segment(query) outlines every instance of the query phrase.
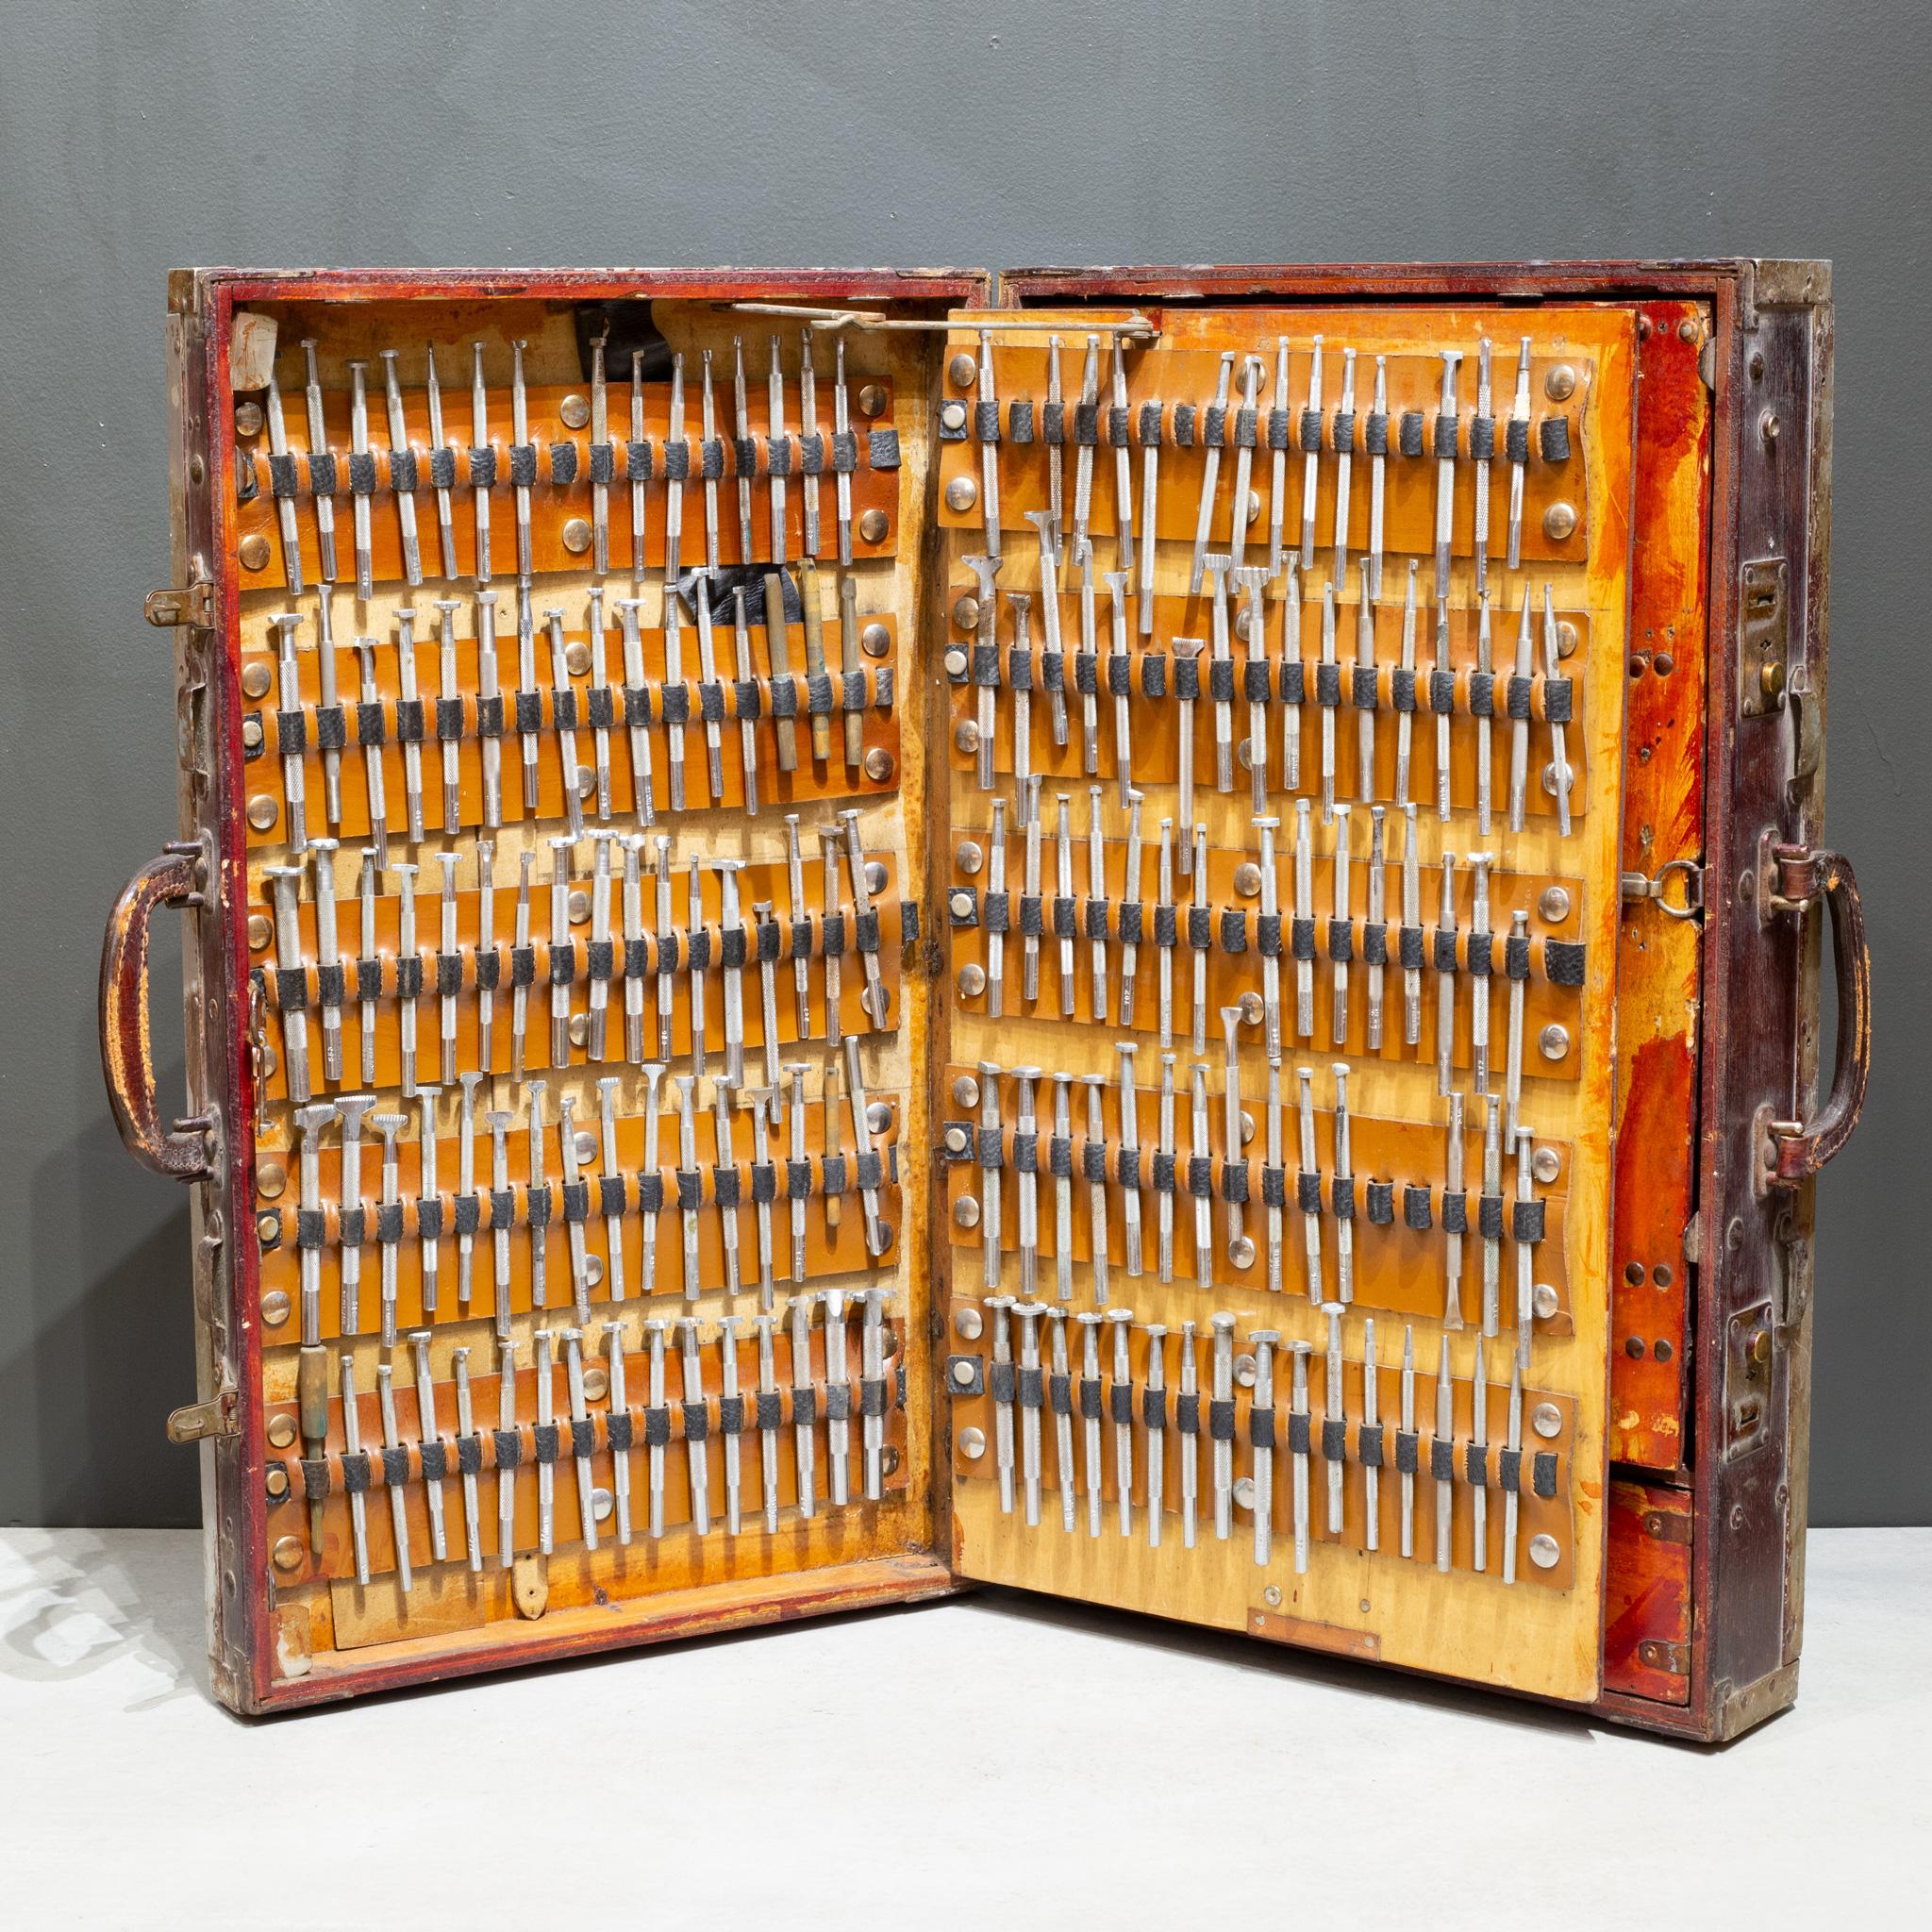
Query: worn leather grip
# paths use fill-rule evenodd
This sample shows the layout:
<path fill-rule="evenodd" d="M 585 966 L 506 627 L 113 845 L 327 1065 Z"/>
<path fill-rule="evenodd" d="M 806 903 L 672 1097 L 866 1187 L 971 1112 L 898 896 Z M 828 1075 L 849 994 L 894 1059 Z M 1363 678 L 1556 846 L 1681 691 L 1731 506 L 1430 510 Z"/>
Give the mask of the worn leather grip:
<path fill-rule="evenodd" d="M 210 1172 L 204 1121 L 179 1121 L 164 1129 L 156 1094 L 148 1001 L 151 919 L 158 908 L 169 906 L 197 908 L 205 902 L 208 859 L 201 843 L 173 844 L 136 874 L 122 891 L 110 913 L 103 948 L 99 994 L 99 1022 L 104 1076 L 116 1124 L 128 1151 L 152 1171 L 189 1183 Z"/>
<path fill-rule="evenodd" d="M 1831 1088 L 1818 1118 L 1795 1133 L 1777 1132 L 1774 1184 L 1793 1189 L 1818 1174 L 1844 1146 L 1862 1113 L 1868 1084 L 1871 1054 L 1870 960 L 1856 874 L 1846 860 L 1835 852 L 1802 853 L 1780 847 L 1775 854 L 1787 896 L 1795 896 L 1793 886 L 1805 886 L 1804 898 L 1823 897 L 1830 911 L 1839 1006 L 1837 1050 Z"/>

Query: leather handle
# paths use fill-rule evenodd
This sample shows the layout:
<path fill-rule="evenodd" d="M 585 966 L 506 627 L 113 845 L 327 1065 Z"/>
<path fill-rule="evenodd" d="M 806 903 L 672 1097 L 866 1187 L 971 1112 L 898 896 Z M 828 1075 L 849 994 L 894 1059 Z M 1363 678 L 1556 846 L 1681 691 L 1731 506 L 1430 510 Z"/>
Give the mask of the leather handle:
<path fill-rule="evenodd" d="M 1793 1188 L 1815 1175 L 1845 1145 L 1862 1112 L 1869 1078 L 1871 1049 L 1870 963 L 1858 889 L 1853 869 L 1840 854 L 1824 851 L 1799 854 L 1780 851 L 1774 855 L 1791 886 L 1799 884 L 1799 868 L 1809 898 L 1823 897 L 1829 908 L 1840 1008 L 1836 1058 L 1831 1088 L 1824 1108 L 1811 1124 L 1774 1127 L 1777 1157 L 1772 1179 L 1776 1186 Z"/>
<path fill-rule="evenodd" d="M 177 1121 L 164 1129 L 155 1088 L 148 997 L 151 920 L 157 909 L 169 906 L 196 908 L 204 904 L 209 864 L 205 848 L 199 842 L 174 844 L 133 876 L 117 898 L 108 921 L 103 948 L 99 994 L 100 1033 L 104 1075 L 116 1124 L 128 1151 L 154 1172 L 186 1182 L 197 1181 L 211 1170 L 205 1130 L 213 1123 L 207 1117 Z"/>

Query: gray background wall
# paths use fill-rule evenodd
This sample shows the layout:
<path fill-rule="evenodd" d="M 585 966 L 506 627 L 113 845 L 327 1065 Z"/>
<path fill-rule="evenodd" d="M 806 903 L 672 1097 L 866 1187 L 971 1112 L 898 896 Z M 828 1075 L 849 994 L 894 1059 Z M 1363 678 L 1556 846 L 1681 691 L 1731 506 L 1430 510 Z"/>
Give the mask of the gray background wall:
<path fill-rule="evenodd" d="M 167 640 L 140 622 L 142 595 L 169 571 L 162 315 L 165 271 L 177 264 L 982 264 L 1763 254 L 1836 259 L 1839 350 L 1829 827 L 1860 869 L 1873 925 L 1879 1063 L 1865 1125 L 1821 1190 L 1814 1516 L 1830 1524 L 1932 1519 L 1932 1466 L 1909 1429 L 1932 1358 L 1922 1223 L 1932 1059 L 1924 853 L 1932 803 L 1924 704 L 1923 583 L 1908 567 L 1928 528 L 1924 410 L 1932 11 L 1914 0 L 1686 6 L 1685 0 L 1474 0 L 1390 8 L 1289 0 L 794 7 L 619 0 L 558 8 L 307 2 L 302 8 L 80 0 L 65 8 L 7 7 L 0 92 L 0 841 L 14 924 L 0 1063 L 0 1523 L 186 1524 L 197 1516 L 194 1455 L 164 1445 L 162 1417 L 191 1393 L 185 1197 L 124 1157 L 104 1105 L 93 1030 L 97 945 L 111 894 L 172 827 L 172 704 Z M 161 1041 L 164 1089 L 179 1091 L 179 1038 Z"/>

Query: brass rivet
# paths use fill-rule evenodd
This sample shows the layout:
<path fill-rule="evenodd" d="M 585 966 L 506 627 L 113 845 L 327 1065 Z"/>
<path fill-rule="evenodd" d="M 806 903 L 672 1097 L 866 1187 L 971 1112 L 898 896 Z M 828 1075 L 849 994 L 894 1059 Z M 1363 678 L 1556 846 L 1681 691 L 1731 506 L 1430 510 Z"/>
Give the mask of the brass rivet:
<path fill-rule="evenodd" d="M 591 412 L 589 401 L 579 393 L 572 392 L 563 397 L 558 408 L 559 419 L 565 427 L 575 430 L 583 428 L 590 421 Z"/>
<path fill-rule="evenodd" d="M 273 937 L 273 925 L 268 914 L 258 912 L 250 915 L 247 924 L 247 937 L 251 950 L 261 950 L 270 944 Z"/>
<path fill-rule="evenodd" d="M 891 753 L 882 747 L 874 747 L 866 751 L 863 761 L 863 772 L 868 780 L 876 783 L 884 783 L 891 778 L 895 770 L 895 762 Z"/>
<path fill-rule="evenodd" d="M 254 701 L 268 695 L 272 683 L 272 672 L 268 663 L 259 659 L 251 659 L 243 665 L 241 675 L 241 686 L 244 696 Z"/>
<path fill-rule="evenodd" d="M 1688 343 L 1695 341 L 1698 337 L 1698 325 L 1694 320 L 1687 317 L 1679 324 L 1677 332 L 1680 339 Z"/>
<path fill-rule="evenodd" d="M 961 968 L 958 976 L 958 989 L 961 996 L 969 999 L 975 998 L 984 992 L 986 980 L 983 968 L 975 962 L 969 962 Z"/>
<path fill-rule="evenodd" d="M 1537 1567 L 1547 1570 L 1555 1567 L 1558 1561 L 1560 1554 L 1559 1547 L 1555 1538 L 1545 1533 L 1539 1533 L 1531 1538 L 1528 1547 L 1528 1553 L 1531 1562 Z"/>
<path fill-rule="evenodd" d="M 959 842 L 956 852 L 956 869 L 969 876 L 976 875 L 982 869 L 984 862 L 984 855 L 980 846 L 970 839 Z"/>
<path fill-rule="evenodd" d="M 608 1393 L 608 1374 L 607 1369 L 598 1364 L 587 1364 L 583 1370 L 582 1380 L 585 1396 L 591 1400 L 601 1400 Z"/>
<path fill-rule="evenodd" d="M 264 729 L 261 719 L 257 715 L 251 714 L 243 719 L 242 733 L 244 751 L 258 751 L 262 748 L 265 741 Z"/>
<path fill-rule="evenodd" d="M 304 1549 L 299 1538 L 285 1537 L 276 1541 L 273 1548 L 272 1560 L 275 1569 L 286 1574 L 293 1573 L 302 1567 L 304 1559 Z"/>
<path fill-rule="evenodd" d="M 983 1318 L 979 1309 L 970 1305 L 962 1305 L 958 1310 L 955 1317 L 955 1329 L 961 1339 L 969 1341 L 977 1340 L 983 1332 Z"/>
<path fill-rule="evenodd" d="M 943 430 L 956 433 L 963 430 L 966 424 L 967 414 L 964 403 L 957 399 L 951 399 L 942 404 L 941 413 L 941 425 Z"/>
<path fill-rule="evenodd" d="M 952 1364 L 952 1378 L 956 1387 L 962 1389 L 971 1389 L 977 1378 L 975 1364 L 970 1359 L 962 1358 Z"/>
<path fill-rule="evenodd" d="M 889 522 L 886 512 L 882 508 L 874 508 L 865 510 L 858 520 L 858 529 L 860 539 L 867 543 L 875 544 L 884 541 L 888 533 Z"/>
<path fill-rule="evenodd" d="M 864 654 L 874 658 L 885 658 L 891 647 L 891 633 L 886 625 L 877 622 L 868 623 L 860 631 L 860 648 Z"/>
<path fill-rule="evenodd" d="M 1243 861 L 1236 867 L 1234 874 L 1234 889 L 1240 896 L 1251 898 L 1258 894 L 1261 885 L 1261 878 L 1258 867 L 1252 862 Z"/>
<path fill-rule="evenodd" d="M 970 1151 L 971 1143 L 969 1132 L 963 1125 L 956 1124 L 946 1129 L 943 1138 L 943 1148 L 949 1157 L 958 1158 L 965 1157 Z"/>
<path fill-rule="evenodd" d="M 1241 993 L 1239 1002 L 1242 1024 L 1255 1025 L 1260 1024 L 1264 1014 L 1264 1006 L 1260 993 L 1251 991 Z"/>
<path fill-rule="evenodd" d="M 284 1291 L 273 1290 L 263 1296 L 261 1303 L 261 1319 L 267 1327 L 279 1327 L 287 1323 L 291 1310 L 290 1297 Z"/>
<path fill-rule="evenodd" d="M 882 414 L 886 407 L 886 392 L 883 387 L 877 384 L 866 384 L 859 390 L 858 398 L 859 413 L 868 420 L 874 420 Z"/>
<path fill-rule="evenodd" d="M 1548 1320 L 1555 1316 L 1560 1305 L 1557 1290 L 1552 1284 L 1539 1283 L 1534 1286 L 1532 1301 L 1534 1313 L 1540 1319 Z"/>
<path fill-rule="evenodd" d="M 970 1074 L 962 1074 L 955 1078 L 952 1089 L 952 1096 L 955 1105 L 966 1109 L 976 1108 L 980 1102 L 981 1092 L 977 1079 Z"/>
<path fill-rule="evenodd" d="M 271 1446 L 279 1449 L 286 1448 L 293 1444 L 297 1437 L 297 1425 L 293 1417 L 282 1412 L 272 1418 L 267 1426 L 267 1439 Z"/>
<path fill-rule="evenodd" d="M 1563 362 L 1553 366 L 1546 374 L 1544 384 L 1546 396 L 1552 401 L 1560 402 L 1567 400 L 1574 391 L 1576 385 L 1576 374 L 1573 367 Z"/>
<path fill-rule="evenodd" d="M 1567 1027 L 1558 1023 L 1551 1023 L 1543 1027 L 1539 1036 L 1539 1049 L 1545 1058 L 1554 1061 L 1562 1059 L 1570 1051 L 1570 1035 Z"/>
<path fill-rule="evenodd" d="M 1560 1158 L 1555 1148 L 1545 1145 L 1536 1149 L 1532 1158 L 1532 1170 L 1536 1179 L 1545 1184 L 1554 1183 L 1560 1170 Z"/>
<path fill-rule="evenodd" d="M 1561 1427 L 1561 1415 L 1556 1405 L 1546 1402 L 1536 1405 L 1531 1414 L 1531 1425 L 1536 1434 L 1546 1439 L 1556 1438 Z"/>
<path fill-rule="evenodd" d="M 277 1199 L 286 1188 L 287 1173 L 282 1161 L 271 1159 L 258 1164 L 257 1177 L 257 1191 L 262 1198 Z"/>
<path fill-rule="evenodd" d="M 279 809 L 274 797 L 268 794 L 255 794 L 249 799 L 246 810 L 247 821 L 254 829 L 265 831 L 275 826 Z"/>
<path fill-rule="evenodd" d="M 277 1464 L 267 1469 L 265 1479 L 266 1491 L 272 1500 L 280 1500 L 288 1494 L 290 1486 L 288 1474 L 285 1468 Z"/>
<path fill-rule="evenodd" d="M 573 1046 L 581 1046 L 586 1043 L 588 1037 L 588 1015 L 580 1013 L 572 1016 L 568 1024 L 568 1037 Z"/>
<path fill-rule="evenodd" d="M 1669 1290 L 1674 1280 L 1674 1271 L 1668 1263 L 1657 1264 L 1653 1271 L 1653 1279 L 1657 1287 L 1661 1290 Z"/>
<path fill-rule="evenodd" d="M 239 547 L 239 558 L 243 569 L 252 572 L 258 572 L 266 566 L 270 558 L 270 545 L 267 537 L 258 532 L 243 537 Z"/>
<path fill-rule="evenodd" d="M 1557 771 L 1554 761 L 1546 761 L 1541 770 L 1541 786 L 1546 794 L 1555 797 L 1557 790 Z M 1564 791 L 1574 791 L 1576 777 L 1576 770 L 1573 763 L 1566 767 Z"/>
<path fill-rule="evenodd" d="M 976 724 L 971 719 L 961 721 L 955 726 L 954 739 L 956 749 L 969 756 L 976 753 L 979 743 L 979 735 Z"/>
<path fill-rule="evenodd" d="M 971 920 L 974 908 L 974 897 L 971 891 L 959 891 L 949 895 L 949 908 L 953 918 L 960 920 Z"/>
<path fill-rule="evenodd" d="M 893 1120 L 893 1110 L 891 1103 L 881 1100 L 873 1102 L 867 1107 L 866 1115 L 868 1127 L 875 1139 L 884 1139 L 890 1134 Z"/>
<path fill-rule="evenodd" d="M 967 630 L 976 630 L 981 613 L 978 599 L 967 592 L 957 599 L 952 611 L 952 620 L 956 626 Z"/>
<path fill-rule="evenodd" d="M 942 656 L 942 669 L 949 679 L 957 682 L 965 679 L 968 668 L 968 658 L 964 650 L 957 645 L 946 648 Z"/>
<path fill-rule="evenodd" d="M 977 484 L 972 476 L 959 475 L 951 479 L 946 486 L 944 495 L 947 508 L 958 513 L 963 513 L 972 508 L 978 499 Z"/>
<path fill-rule="evenodd" d="M 278 1210 L 267 1209 L 258 1213 L 256 1220 L 258 1241 L 263 1248 L 274 1249 L 279 1245 L 282 1233 L 282 1218 Z"/>
<path fill-rule="evenodd" d="M 1577 525 L 1577 517 L 1574 508 L 1569 502 L 1560 500 L 1551 504 L 1545 513 L 1543 523 L 1545 535 L 1553 541 L 1564 541 L 1574 534 Z"/>
<path fill-rule="evenodd" d="M 566 551 L 574 556 L 580 556 L 590 549 L 591 539 L 591 525 L 586 519 L 575 517 L 566 521 L 561 529 L 561 541 Z"/>
<path fill-rule="evenodd" d="M 582 924 L 588 922 L 591 915 L 591 900 L 588 891 L 581 888 L 573 888 L 567 895 L 567 911 L 570 924 Z"/>
<path fill-rule="evenodd" d="M 189 468 L 192 483 L 197 487 L 202 485 L 206 478 L 206 466 L 204 457 L 198 452 L 191 457 Z"/>
<path fill-rule="evenodd" d="M 969 1426 L 961 1430 L 958 1440 L 960 1455 L 967 1460 L 976 1460 L 983 1457 L 986 1447 L 986 1441 L 983 1431 L 976 1427 Z"/>
<path fill-rule="evenodd" d="M 1545 887 L 1539 899 L 1539 913 L 1546 923 L 1558 924 L 1566 920 L 1571 912 L 1571 897 L 1567 889 L 1559 885 Z"/>
<path fill-rule="evenodd" d="M 567 645 L 565 652 L 565 665 L 571 676 L 584 676 L 591 668 L 591 656 L 589 644 L 582 641 L 575 641 Z"/>
<path fill-rule="evenodd" d="M 1579 642 L 1579 635 L 1576 625 L 1569 620 L 1559 620 L 1557 628 L 1557 650 L 1559 658 L 1567 659 L 1574 654 Z"/>
<path fill-rule="evenodd" d="M 261 432 L 264 423 L 263 411 L 260 406 L 251 399 L 238 403 L 235 412 L 234 425 L 236 436 L 244 439 L 253 438 Z"/>
<path fill-rule="evenodd" d="M 980 1205 L 976 1198 L 970 1195 L 962 1195 L 954 1203 L 953 1215 L 956 1224 L 962 1228 L 970 1229 L 977 1226 L 980 1219 Z"/>
<path fill-rule="evenodd" d="M 961 351 L 956 353 L 950 359 L 948 366 L 949 377 L 956 387 L 971 390 L 976 382 L 977 373 L 975 361 L 971 354 Z"/>

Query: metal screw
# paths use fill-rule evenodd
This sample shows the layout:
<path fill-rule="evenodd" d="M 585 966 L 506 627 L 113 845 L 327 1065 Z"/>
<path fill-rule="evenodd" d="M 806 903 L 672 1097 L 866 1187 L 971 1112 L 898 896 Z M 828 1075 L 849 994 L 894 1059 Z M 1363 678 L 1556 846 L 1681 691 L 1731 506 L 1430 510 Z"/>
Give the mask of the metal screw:
<path fill-rule="evenodd" d="M 266 831 L 274 826 L 279 813 L 275 798 L 265 793 L 250 796 L 246 810 L 247 821 L 252 827 L 258 830 Z"/>
<path fill-rule="evenodd" d="M 1536 1179 L 1545 1184 L 1555 1182 L 1560 1170 L 1560 1157 L 1553 1146 L 1541 1146 L 1535 1150 L 1532 1160 L 1532 1169 Z"/>
<path fill-rule="evenodd" d="M 984 863 L 984 854 L 978 843 L 971 840 L 960 841 L 956 852 L 956 869 L 969 876 L 978 875 Z"/>
<path fill-rule="evenodd" d="M 1570 1048 L 1570 1035 L 1568 1029 L 1559 1023 L 1551 1023 L 1543 1027 L 1539 1036 L 1539 1048 L 1545 1058 L 1554 1061 L 1563 1059 Z"/>
<path fill-rule="evenodd" d="M 272 677 L 270 665 L 260 660 L 251 660 L 243 666 L 241 676 L 241 683 L 243 694 L 250 699 L 259 699 L 266 696 L 271 687 Z"/>
<path fill-rule="evenodd" d="M 1698 327 L 1694 320 L 1687 317 L 1679 324 L 1677 332 L 1680 339 L 1687 343 L 1696 341 L 1698 335 Z"/>
<path fill-rule="evenodd" d="M 977 484 L 970 475 L 960 475 L 951 479 L 945 487 L 944 497 L 947 508 L 956 512 L 962 513 L 972 508 L 978 499 Z"/>
<path fill-rule="evenodd" d="M 584 554 L 591 547 L 591 532 L 588 520 L 575 517 L 566 521 L 561 530 L 561 541 L 566 551 L 575 556 Z"/>
<path fill-rule="evenodd" d="M 884 748 L 875 746 L 866 751 L 863 761 L 864 775 L 874 783 L 884 783 L 891 778 L 895 770 L 895 762 L 891 754 Z"/>
<path fill-rule="evenodd" d="M 1234 874 L 1234 887 L 1240 896 L 1251 898 L 1257 896 L 1260 890 L 1261 881 L 1258 867 L 1253 863 L 1244 861 L 1237 866 Z"/>
<path fill-rule="evenodd" d="M 983 1431 L 976 1427 L 969 1426 L 961 1430 L 958 1441 L 960 1454 L 965 1459 L 977 1460 L 985 1454 L 986 1441 Z"/>
<path fill-rule="evenodd" d="M 941 428 L 948 431 L 962 431 L 967 421 L 965 404 L 956 398 L 942 404 L 940 417 Z"/>
<path fill-rule="evenodd" d="M 1566 501 L 1559 500 L 1551 504 L 1545 512 L 1543 523 L 1545 535 L 1553 541 L 1564 541 L 1574 534 L 1577 525 L 1577 516 L 1574 506 Z"/>
<path fill-rule="evenodd" d="M 272 1561 L 275 1569 L 286 1574 L 292 1573 L 300 1569 L 304 1560 L 304 1551 L 302 1541 L 294 1537 L 284 1537 L 276 1541 L 272 1550 Z"/>
<path fill-rule="evenodd" d="M 865 542 L 874 544 L 882 542 L 887 535 L 889 525 L 887 514 L 882 508 L 874 508 L 865 510 L 858 520 L 858 534 Z"/>
<path fill-rule="evenodd" d="M 1552 885 L 1544 889 L 1539 899 L 1539 913 L 1546 923 L 1559 924 L 1568 918 L 1572 905 L 1570 893 L 1567 889 L 1559 885 Z"/>
<path fill-rule="evenodd" d="M 250 915 L 247 924 L 247 935 L 251 950 L 260 950 L 270 943 L 273 937 L 272 922 L 266 914 L 258 912 Z"/>
<path fill-rule="evenodd" d="M 969 1195 L 962 1195 L 955 1202 L 953 1213 L 956 1224 L 963 1228 L 970 1229 L 978 1226 L 980 1219 L 980 1204 L 976 1198 Z"/>
<path fill-rule="evenodd" d="M 250 534 L 242 539 L 239 547 L 239 558 L 243 569 L 257 573 L 267 565 L 270 556 L 270 545 L 266 537 L 258 532 Z"/>
<path fill-rule="evenodd" d="M 964 1109 L 970 1109 L 977 1107 L 981 1098 L 978 1081 L 971 1074 L 962 1074 L 955 1079 L 952 1089 L 952 1097 L 955 1105 Z"/>
<path fill-rule="evenodd" d="M 961 998 L 974 999 L 984 992 L 986 976 L 983 968 L 975 962 L 969 962 L 960 969 L 958 976 L 958 989 Z"/>
<path fill-rule="evenodd" d="M 286 1186 L 287 1175 L 285 1167 L 279 1160 L 268 1160 L 258 1166 L 257 1179 L 258 1194 L 269 1199 L 279 1198 Z"/>
<path fill-rule="evenodd" d="M 252 438 L 259 434 L 263 426 L 264 417 L 261 406 L 250 399 L 237 404 L 234 421 L 235 433 L 240 438 Z"/>
<path fill-rule="evenodd" d="M 1559 363 L 1553 366 L 1546 374 L 1544 385 L 1546 396 L 1553 401 L 1560 402 L 1566 400 L 1574 393 L 1576 384 L 1575 371 L 1571 365 Z"/>
<path fill-rule="evenodd" d="M 1545 1570 L 1554 1568 L 1559 1560 L 1560 1551 L 1556 1539 L 1545 1533 L 1539 1533 L 1531 1538 L 1528 1546 L 1528 1553 L 1531 1562 L 1538 1567 Z"/>
<path fill-rule="evenodd" d="M 266 1431 L 268 1442 L 275 1448 L 283 1449 L 292 1445 L 297 1436 L 297 1426 L 294 1418 L 285 1413 L 276 1415 L 270 1420 Z"/>
<path fill-rule="evenodd" d="M 1553 1439 L 1560 1432 L 1561 1424 L 1560 1412 L 1554 1404 L 1544 1402 L 1537 1405 L 1532 1411 L 1530 1420 L 1534 1433 L 1545 1439 Z"/>
<path fill-rule="evenodd" d="M 559 404 L 558 414 L 563 425 L 574 430 L 584 428 L 590 420 L 590 404 L 583 395 L 574 392 L 565 396 Z"/>
<path fill-rule="evenodd" d="M 875 658 L 881 658 L 888 655 L 891 647 L 891 632 L 885 625 L 874 621 L 862 628 L 859 641 L 861 650 L 866 656 Z"/>
<path fill-rule="evenodd" d="M 976 597 L 967 592 L 957 599 L 952 608 L 952 620 L 956 626 L 967 630 L 975 630 L 980 617 L 980 606 Z"/>
<path fill-rule="evenodd" d="M 877 384 L 866 384 L 858 391 L 858 402 L 860 414 L 869 420 L 876 419 L 885 409 L 887 397 L 884 388 Z"/>
<path fill-rule="evenodd" d="M 971 389 L 975 385 L 977 373 L 975 361 L 971 354 L 961 351 L 951 357 L 948 366 L 949 378 L 955 386 L 963 389 Z"/>
<path fill-rule="evenodd" d="M 278 1328 L 288 1321 L 291 1310 L 291 1302 L 287 1293 L 279 1290 L 274 1290 L 264 1296 L 261 1303 L 261 1318 L 265 1325 Z"/>

